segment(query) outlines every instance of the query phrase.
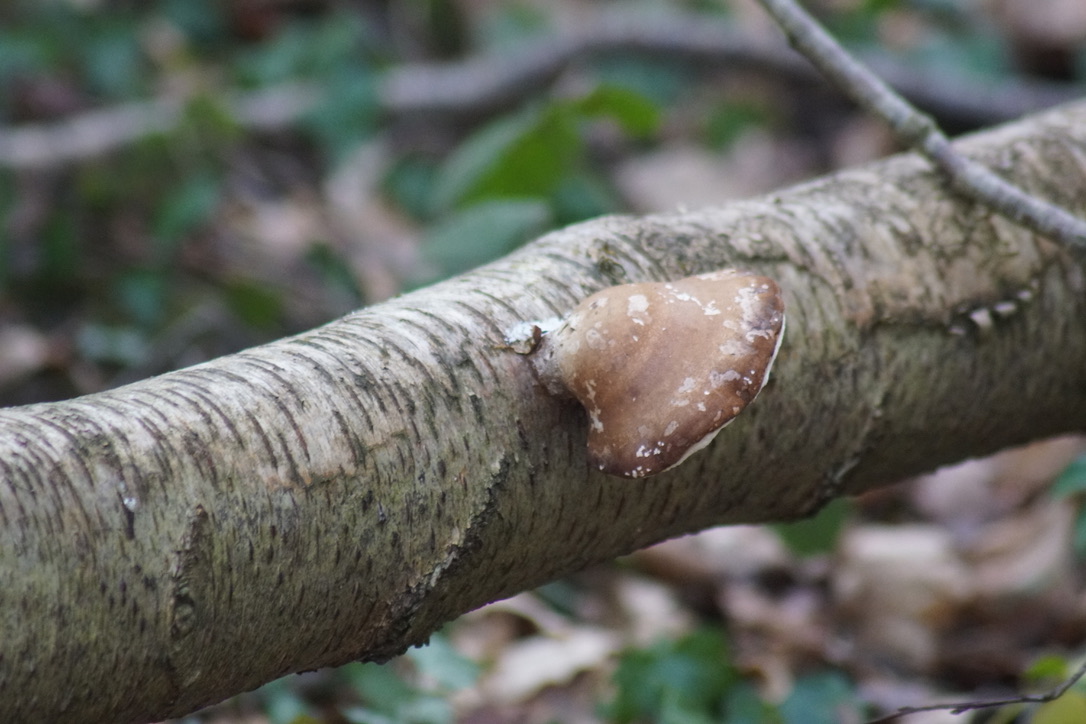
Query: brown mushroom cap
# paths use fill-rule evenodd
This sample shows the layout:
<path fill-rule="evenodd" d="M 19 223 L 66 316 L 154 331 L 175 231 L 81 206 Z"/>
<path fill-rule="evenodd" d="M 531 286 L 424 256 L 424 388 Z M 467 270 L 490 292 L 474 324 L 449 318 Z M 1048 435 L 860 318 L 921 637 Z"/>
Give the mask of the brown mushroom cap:
<path fill-rule="evenodd" d="M 566 390 L 580 401 L 589 414 L 588 461 L 607 474 L 635 478 L 656 474 L 674 466 L 705 445 L 753 400 L 765 383 L 783 335 L 784 309 L 779 287 L 769 278 L 726 269 L 666 283 L 639 283 L 608 288 L 585 299 L 558 328 L 544 336 L 533 360 L 543 382 L 553 391 Z"/>

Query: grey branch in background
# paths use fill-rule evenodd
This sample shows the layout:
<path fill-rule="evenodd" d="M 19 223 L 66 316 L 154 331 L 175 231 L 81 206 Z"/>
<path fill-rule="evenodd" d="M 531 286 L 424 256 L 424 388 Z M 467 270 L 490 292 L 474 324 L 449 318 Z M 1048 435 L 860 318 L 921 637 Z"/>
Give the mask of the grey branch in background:
<path fill-rule="evenodd" d="M 955 191 L 982 204 L 1039 234 L 1057 240 L 1079 255 L 1086 255 L 1086 223 L 1058 206 L 1053 205 L 1023 191 L 983 166 L 957 153 L 946 136 L 930 117 L 918 111 L 875 75 L 852 57 L 817 22 L 792 0 L 758 0 L 785 32 L 790 42 L 851 99 L 887 122 L 902 142 L 925 156 L 946 175 Z"/>
<path fill-rule="evenodd" d="M 379 85 L 377 104 L 387 116 L 483 116 L 502 110 L 547 87 L 570 65 L 587 58 L 626 52 L 651 57 L 681 58 L 702 69 L 739 68 L 756 69 L 794 80 L 814 82 L 819 76 L 809 63 L 783 43 L 751 38 L 726 23 L 683 14 L 644 17 L 634 13 L 605 14 L 581 29 L 543 38 L 520 49 L 515 55 L 483 56 L 456 63 L 436 65 L 404 65 L 386 71 Z M 58 122 L 20 128 L 0 127 L 0 168 L 42 168 L 100 155 L 156 133 L 167 133 L 181 123 L 188 98 L 171 97 L 138 102 L 87 112 Z M 906 97 L 935 114 L 963 125 L 978 126 L 1004 121 L 1072 99 L 1079 95 L 1072 86 L 1006 78 L 997 85 L 979 83 L 944 70 L 935 75 L 880 56 L 869 59 L 872 66 Z M 319 104 L 323 92 L 315 85 L 295 82 L 250 93 L 225 93 L 220 100 L 225 111 L 241 126 L 260 130 L 287 127 Z"/>

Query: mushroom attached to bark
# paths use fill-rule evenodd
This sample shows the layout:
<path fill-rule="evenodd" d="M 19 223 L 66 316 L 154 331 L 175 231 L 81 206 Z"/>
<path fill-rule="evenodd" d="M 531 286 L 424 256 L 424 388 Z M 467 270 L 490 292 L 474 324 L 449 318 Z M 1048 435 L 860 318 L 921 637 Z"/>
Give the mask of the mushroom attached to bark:
<path fill-rule="evenodd" d="M 572 394 L 585 408 L 589 416 L 588 462 L 607 474 L 633 478 L 645 477 L 672 468 L 703 447 L 754 399 L 766 382 L 784 333 L 784 309 L 780 289 L 772 279 L 727 269 L 666 283 L 640 283 L 610 287 L 587 298 L 557 327 L 543 335 L 531 358 L 541 381 L 553 395 Z"/>

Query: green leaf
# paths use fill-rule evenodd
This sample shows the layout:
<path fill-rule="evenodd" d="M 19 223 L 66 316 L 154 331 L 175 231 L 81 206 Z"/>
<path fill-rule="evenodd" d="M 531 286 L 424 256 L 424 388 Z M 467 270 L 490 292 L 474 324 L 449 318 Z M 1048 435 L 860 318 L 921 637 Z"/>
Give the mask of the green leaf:
<path fill-rule="evenodd" d="M 348 68 L 365 67 L 365 49 L 368 44 L 367 28 L 356 13 L 331 12 L 318 21 L 296 21 L 286 25 L 266 42 L 241 54 L 235 64 L 235 70 L 241 83 L 251 85 L 269 85 L 300 77 L 327 78 Z"/>
<path fill-rule="evenodd" d="M 76 336 L 76 346 L 81 356 L 101 363 L 116 364 L 122 366 L 130 366 L 141 363 L 147 358 L 150 348 L 146 338 L 139 330 L 129 327 L 114 327 L 97 324 L 88 324 L 79 329 Z"/>
<path fill-rule="evenodd" d="M 551 195 L 551 202 L 554 210 L 556 225 L 566 225 L 592 218 L 621 209 L 621 203 L 614 193 L 598 179 L 585 173 L 580 173 L 565 177 Z"/>
<path fill-rule="evenodd" d="M 1086 454 L 1071 462 L 1055 480 L 1051 489 L 1053 495 L 1061 497 L 1068 497 L 1086 492 Z"/>
<path fill-rule="evenodd" d="M 21 75 L 30 75 L 41 71 L 49 62 L 49 54 L 42 40 L 25 31 L 3 29 L 0 33 L 0 83 Z"/>
<path fill-rule="evenodd" d="M 366 705 L 343 710 L 342 714 L 351 722 L 358 724 L 453 724 L 454 713 L 450 704 L 443 697 L 424 692 L 404 681 L 392 665 L 351 664 L 341 669 Z M 449 669 L 451 658 L 447 652 L 440 652 L 436 658 L 450 658 L 438 664 L 431 660 L 427 661 L 427 666 L 438 670 L 440 674 L 456 679 L 463 674 L 450 674 Z"/>
<path fill-rule="evenodd" d="M 113 286 L 113 293 L 120 308 L 126 316 L 144 328 L 151 328 L 160 322 L 166 314 L 168 290 L 168 278 L 165 270 L 145 269 L 129 269 L 122 272 Z"/>
<path fill-rule="evenodd" d="M 549 16 L 543 9 L 520 3 L 498 3 L 480 16 L 478 33 L 481 44 L 491 53 L 501 49 L 511 53 L 520 52 L 525 43 L 529 43 L 538 38 L 551 29 Z"/>
<path fill-rule="evenodd" d="M 879 14 L 901 7 L 903 4 L 902 0 L 864 0 L 862 5 L 865 10 L 872 13 Z"/>
<path fill-rule="evenodd" d="M 356 146 L 373 132 L 377 121 L 378 109 L 377 88 L 374 74 L 366 67 L 355 65 L 346 67 L 328 77 L 323 83 L 324 91 L 323 100 L 302 119 L 303 126 L 314 136 L 331 158 L 337 159 Z"/>
<path fill-rule="evenodd" d="M 1037 708 L 1031 720 L 1032 724 L 1070 724 L 1080 722 L 1086 722 L 1086 695 L 1078 691 L 1071 690 L 1055 700 L 1043 704 Z"/>
<path fill-rule="evenodd" d="M 313 26 L 307 40 L 307 49 L 301 71 L 306 74 L 323 76 L 340 73 L 347 69 L 357 70 L 367 69 L 363 52 L 368 43 L 368 32 L 361 13 L 354 12 L 334 11 L 325 15 L 321 21 Z"/>
<path fill-rule="evenodd" d="M 700 710 L 689 702 L 685 701 L 683 697 L 679 692 L 667 691 L 664 695 L 662 704 L 654 719 L 657 724 L 714 724 L 718 719 L 715 712 L 707 710 Z"/>
<path fill-rule="evenodd" d="M 650 648 L 632 650 L 623 655 L 613 678 L 617 690 L 615 699 L 605 708 L 607 716 L 617 722 L 624 723 L 637 720 L 656 721 L 686 721 L 717 720 L 723 712 L 724 696 L 734 681 L 734 673 L 727 656 L 727 647 L 722 631 L 705 627 L 675 641 L 663 641 Z"/>
<path fill-rule="evenodd" d="M 248 85 L 263 86 L 284 82 L 296 76 L 303 63 L 303 59 L 308 39 L 295 28 L 275 35 L 267 42 L 240 55 L 234 67 L 241 83 Z"/>
<path fill-rule="evenodd" d="M 243 136 L 242 128 L 219 97 L 211 93 L 199 93 L 189 99 L 185 106 L 183 120 L 183 130 L 197 136 L 203 144 L 215 141 L 233 141 Z"/>
<path fill-rule="evenodd" d="M 381 713 L 391 714 L 395 712 L 403 705 L 416 697 L 416 690 L 403 680 L 392 666 L 372 663 L 354 663 L 340 668 L 346 676 L 350 684 L 366 704 Z"/>
<path fill-rule="evenodd" d="M 161 250 L 168 254 L 173 250 L 175 243 L 209 219 L 217 206 L 221 190 L 219 180 L 208 174 L 198 174 L 189 177 L 170 193 L 165 196 L 160 204 L 153 222 L 154 235 L 164 244 Z"/>
<path fill-rule="evenodd" d="M 71 208 L 60 207 L 50 215 L 43 228 L 42 239 L 41 273 L 43 277 L 52 282 L 69 282 L 76 276 L 83 262 L 82 248 L 79 239 L 79 228 Z"/>
<path fill-rule="evenodd" d="M 581 590 L 569 579 L 560 579 L 542 585 L 535 589 L 534 594 L 551 608 L 565 616 L 574 617 L 581 602 Z"/>
<path fill-rule="evenodd" d="M 396 713 L 395 720 L 401 724 L 453 724 L 455 718 L 452 706 L 446 699 L 436 696 L 419 696 L 412 700 L 404 703 Z"/>
<path fill-rule="evenodd" d="M 604 84 L 597 87 L 589 94 L 573 102 L 572 109 L 588 117 L 605 116 L 614 119 L 626 133 L 638 138 L 646 137 L 656 132 L 660 124 L 661 116 L 658 106 L 645 95 L 634 90 L 613 85 Z"/>
<path fill-rule="evenodd" d="M 1031 664 L 1022 675 L 1025 681 L 1033 685 L 1040 685 L 1044 686 L 1053 685 L 1066 678 L 1069 673 L 1069 666 L 1066 657 L 1055 655 L 1046 655 L 1040 657 Z"/>
<path fill-rule="evenodd" d="M 581 141 L 569 109 L 558 104 L 542 107 L 534 107 L 513 116 L 501 119 L 485 127 L 463 143 L 441 168 L 435 186 L 434 195 L 436 209 L 447 209 L 486 199 L 548 196 L 569 172 L 581 151 Z"/>
<path fill-rule="evenodd" d="M 797 680 L 790 695 L 777 709 L 785 724 L 837 724 L 842 721 L 862 720 L 860 708 L 850 681 L 838 672 L 828 671 L 802 677 Z"/>
<path fill-rule="evenodd" d="M 473 268 L 503 255 L 544 230 L 550 220 L 550 209 L 546 203 L 538 200 L 506 200 L 482 202 L 455 213 L 441 223 L 429 230 L 423 241 L 423 255 L 446 274 L 455 274 Z"/>
<path fill-rule="evenodd" d="M 157 6 L 157 12 L 161 14 L 185 35 L 190 42 L 205 46 L 222 39 L 226 31 L 226 24 L 223 17 L 223 5 L 215 0 L 160 0 Z"/>
<path fill-rule="evenodd" d="M 1081 497 L 1086 491 L 1086 454 L 1071 462 L 1056 479 L 1051 488 L 1051 494 L 1056 497 Z M 1086 505 L 1080 507 L 1075 521 L 1072 542 L 1074 550 L 1081 557 L 1086 557 Z"/>
<path fill-rule="evenodd" d="M 263 699 L 263 707 L 270 724 L 301 724 L 311 719 L 306 703 L 290 683 L 287 676 L 265 684 L 258 692 Z"/>
<path fill-rule="evenodd" d="M 658 59 L 648 59 L 635 55 L 614 55 L 596 62 L 596 74 L 600 81 L 610 86 L 625 88 L 638 93 L 660 108 L 668 108 L 674 105 L 693 77 L 691 70 L 680 61 L 666 61 Z"/>
<path fill-rule="evenodd" d="M 423 158 L 408 156 L 397 161 L 390 167 L 383 180 L 382 187 L 384 191 L 400 208 L 414 219 L 421 221 L 429 218 L 433 209 L 432 201 L 437 171 L 436 165 Z"/>
<path fill-rule="evenodd" d="M 927 41 L 912 49 L 905 61 L 917 65 L 918 70 L 927 69 L 933 72 L 943 68 L 952 68 L 971 77 L 994 83 L 1006 76 L 1011 65 L 1004 40 L 994 31 L 953 32 L 946 30 L 937 29 L 927 34 Z"/>
<path fill-rule="evenodd" d="M 231 310 L 248 326 L 263 330 L 273 330 L 283 317 L 283 302 L 281 296 L 272 289 L 255 281 L 240 279 L 228 283 L 225 290 L 225 299 Z"/>
<path fill-rule="evenodd" d="M 723 632 L 715 629 L 704 628 L 680 639 L 675 648 L 675 655 L 664 668 L 661 679 L 671 687 L 694 710 L 718 713 L 723 695 L 734 680 L 734 673 L 729 662 L 727 647 Z"/>
<path fill-rule="evenodd" d="M 326 242 L 317 242 L 309 246 L 305 254 L 305 259 L 308 265 L 315 269 L 320 276 L 321 281 L 328 290 L 340 290 L 347 297 L 350 304 L 357 306 L 364 303 L 364 295 L 357 276 L 348 261 L 340 251 Z"/>
<path fill-rule="evenodd" d="M 806 556 L 827 553 L 834 549 L 841 532 L 852 515 L 852 504 L 844 498 L 834 500 L 824 507 L 813 517 L 795 522 L 775 525 L 774 528 L 791 551 L 797 555 Z"/>
<path fill-rule="evenodd" d="M 764 702 L 759 695 L 757 689 L 750 683 L 742 681 L 735 684 L 727 694 L 726 708 L 727 714 L 727 724 L 768 724 L 779 721 L 778 717 L 774 716 L 769 705 Z"/>
<path fill-rule="evenodd" d="M 123 23 L 115 22 L 105 29 L 93 35 L 82 49 L 82 66 L 92 89 L 113 98 L 121 98 L 137 94 L 140 88 L 144 69 L 142 52 L 139 46 L 138 35 L 133 22 Z"/>
<path fill-rule="evenodd" d="M 406 655 L 415 665 L 420 674 L 431 679 L 446 691 L 456 691 L 473 685 L 478 678 L 480 671 L 477 664 L 459 653 L 443 634 L 434 634 L 427 645 L 409 650 Z"/>
<path fill-rule="evenodd" d="M 711 147 L 718 150 L 726 149 L 748 129 L 765 126 L 770 122 L 771 115 L 762 107 L 753 103 L 729 101 L 720 105 L 709 113 L 706 121 L 705 132 L 706 143 Z"/>
<path fill-rule="evenodd" d="M 503 155 L 523 137 L 531 132 L 539 122 L 538 111 L 498 119 L 482 128 L 460 145 L 439 170 L 434 185 L 434 204 L 437 209 L 447 209 L 474 192 L 500 162 Z"/>

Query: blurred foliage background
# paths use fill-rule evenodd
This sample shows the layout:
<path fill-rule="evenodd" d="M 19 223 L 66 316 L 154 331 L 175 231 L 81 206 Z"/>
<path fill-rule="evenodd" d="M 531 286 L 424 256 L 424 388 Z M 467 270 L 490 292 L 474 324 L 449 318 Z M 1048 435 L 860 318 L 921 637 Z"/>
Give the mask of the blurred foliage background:
<path fill-rule="evenodd" d="M 480 265 L 551 229 L 607 213 L 641 213 L 723 203 L 897 151 L 890 136 L 789 60 L 774 29 L 751 2 L 723 1 L 271 0 L 8 0 L 0 6 L 0 405 L 60 399 L 108 388 L 313 327 L 362 306 Z M 1081 439 L 1064 439 L 949 469 L 855 501 L 836 503 L 812 521 L 772 528 L 730 528 L 670 543 L 475 612 L 400 660 L 290 677 L 190 718 L 193 722 L 857 722 L 899 706 L 1049 685 L 1070 670 L 1086 632 L 1082 569 L 1074 547 L 1086 548 L 1080 504 L 1086 481 Z M 824 0 L 810 5 L 837 36 L 915 93 L 949 130 L 964 132 L 1079 93 L 1086 74 L 1086 4 L 1073 0 Z M 983 721 L 1086 721 L 1086 697 L 1077 688 L 1053 705 L 1001 708 Z M 695 39 L 719 31 L 722 45 L 712 52 L 692 49 Z M 614 42 L 616 22 L 634 28 Z"/>

